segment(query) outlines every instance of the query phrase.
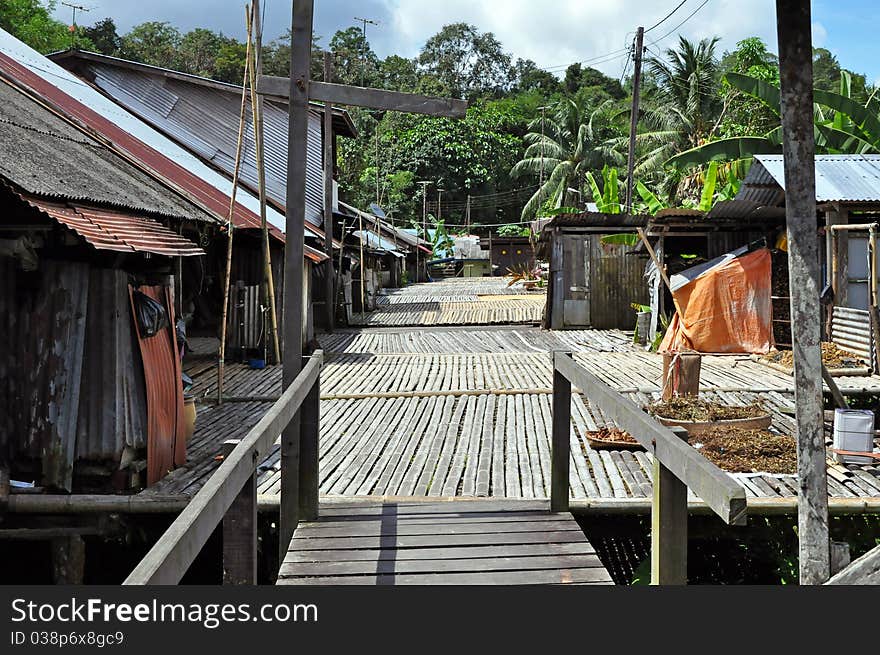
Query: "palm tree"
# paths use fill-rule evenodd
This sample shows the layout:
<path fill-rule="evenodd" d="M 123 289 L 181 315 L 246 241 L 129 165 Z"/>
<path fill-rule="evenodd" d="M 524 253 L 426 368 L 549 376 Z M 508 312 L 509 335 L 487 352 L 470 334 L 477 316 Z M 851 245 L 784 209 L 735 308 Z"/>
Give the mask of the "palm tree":
<path fill-rule="evenodd" d="M 853 98 L 850 74 L 844 72 L 841 77 L 839 94 L 814 88 L 815 107 L 814 111 L 816 148 L 818 153 L 835 154 L 880 154 L 880 100 L 874 91 L 864 105 Z M 766 154 L 781 151 L 781 127 L 777 126 L 765 134 L 736 137 L 711 141 L 677 154 L 666 163 L 680 171 L 693 166 L 701 166 L 710 161 L 749 162 L 754 154 Z M 728 73 L 726 77 L 731 86 L 765 103 L 781 121 L 780 89 L 765 81 L 739 73 Z"/>
<path fill-rule="evenodd" d="M 719 38 L 705 39 L 695 43 L 681 36 L 677 49 L 668 48 L 662 57 L 650 57 L 646 63 L 649 75 L 657 86 L 654 96 L 645 104 L 641 118 L 644 129 L 637 137 L 640 155 L 635 172 L 639 177 L 647 177 L 662 171 L 664 163 L 677 153 L 697 147 L 709 139 L 718 128 L 718 120 L 721 112 L 719 63 L 714 51 Z M 673 172 L 660 185 L 672 193 L 681 178 Z"/>
<path fill-rule="evenodd" d="M 543 170 L 543 183 L 522 210 L 522 220 L 528 220 L 534 217 L 545 204 L 558 208 L 570 203 L 570 189 L 580 190 L 588 172 L 599 171 L 606 165 L 622 165 L 626 159 L 615 147 L 612 115 L 613 101 L 607 101 L 590 111 L 583 99 L 564 99 L 555 104 L 547 116 L 537 118 L 529 124 L 530 132 L 523 138 L 527 146 L 522 160 L 517 163 L 510 172 L 513 177 L 531 176 L 540 177 Z"/>

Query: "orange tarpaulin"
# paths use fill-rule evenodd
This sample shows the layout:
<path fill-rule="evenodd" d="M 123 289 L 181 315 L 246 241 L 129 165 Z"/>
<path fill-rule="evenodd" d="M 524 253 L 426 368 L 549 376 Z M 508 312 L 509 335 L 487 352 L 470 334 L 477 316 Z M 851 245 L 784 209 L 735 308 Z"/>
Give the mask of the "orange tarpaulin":
<path fill-rule="evenodd" d="M 749 253 L 732 253 L 701 267 L 696 267 L 673 278 L 673 296 L 683 316 L 676 314 L 669 326 L 659 352 L 683 351 L 688 350 L 707 353 L 746 353 L 763 354 L 769 352 L 773 345 L 771 287 L 771 257 L 769 249 L 763 248 Z"/>

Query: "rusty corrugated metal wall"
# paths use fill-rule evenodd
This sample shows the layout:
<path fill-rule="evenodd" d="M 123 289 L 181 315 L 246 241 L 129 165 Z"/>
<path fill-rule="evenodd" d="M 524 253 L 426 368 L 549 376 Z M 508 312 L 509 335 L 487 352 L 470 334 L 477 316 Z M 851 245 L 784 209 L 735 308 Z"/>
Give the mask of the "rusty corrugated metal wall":
<path fill-rule="evenodd" d="M 0 356 L 0 451 L 15 471 L 32 472 L 40 486 L 69 491 L 74 490 L 74 466 L 79 462 L 104 464 L 109 472 L 118 467 L 124 448 L 141 449 L 146 446 L 145 433 L 146 410 L 143 381 L 136 369 L 140 358 L 134 356 L 125 273 L 117 270 L 92 268 L 87 263 L 41 260 L 38 271 L 23 274 L 12 259 L 0 258 L 0 328 L 3 334 Z"/>
<path fill-rule="evenodd" d="M 633 248 L 621 246 L 603 247 L 600 242 L 600 235 L 590 236 L 591 245 L 590 296 L 591 310 L 591 327 L 595 329 L 616 329 L 633 330 L 635 323 L 636 315 L 631 303 L 648 304 L 648 287 L 645 277 L 646 259 L 638 255 L 631 253 Z"/>
<path fill-rule="evenodd" d="M 184 431 L 183 396 L 181 377 L 181 365 L 175 329 L 175 317 L 169 288 L 160 286 L 140 286 L 139 291 L 162 304 L 168 314 L 169 326 L 151 337 L 143 336 L 135 323 L 144 371 L 147 394 L 147 484 L 152 485 L 173 469 L 186 463 L 186 447 Z M 135 287 L 129 286 L 130 295 Z M 132 298 L 132 311 L 134 311 L 134 302 Z"/>

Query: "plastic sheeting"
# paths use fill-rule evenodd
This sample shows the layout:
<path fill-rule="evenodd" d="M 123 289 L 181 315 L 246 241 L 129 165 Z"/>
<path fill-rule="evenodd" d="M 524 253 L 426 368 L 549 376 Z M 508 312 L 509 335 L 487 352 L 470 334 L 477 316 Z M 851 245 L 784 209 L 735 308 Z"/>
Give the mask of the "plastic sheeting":
<path fill-rule="evenodd" d="M 673 296 L 682 314 L 677 313 L 669 327 L 659 352 L 685 351 L 689 350 L 706 353 L 744 353 L 765 354 L 773 347 L 771 288 L 771 252 L 765 248 L 749 252 L 744 248 L 699 266 L 685 271 L 672 278 Z"/>

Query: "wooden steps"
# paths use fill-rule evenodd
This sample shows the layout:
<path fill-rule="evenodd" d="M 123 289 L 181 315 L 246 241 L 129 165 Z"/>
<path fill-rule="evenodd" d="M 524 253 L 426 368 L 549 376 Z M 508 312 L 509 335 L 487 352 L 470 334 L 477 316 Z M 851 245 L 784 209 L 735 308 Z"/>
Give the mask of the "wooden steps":
<path fill-rule="evenodd" d="M 611 584 L 610 576 L 570 513 L 549 513 L 549 503 L 500 500 L 490 501 L 394 502 L 378 499 L 359 503 L 323 503 L 319 520 L 299 525 L 279 574 L 278 584 L 308 585 L 531 584 Z"/>

